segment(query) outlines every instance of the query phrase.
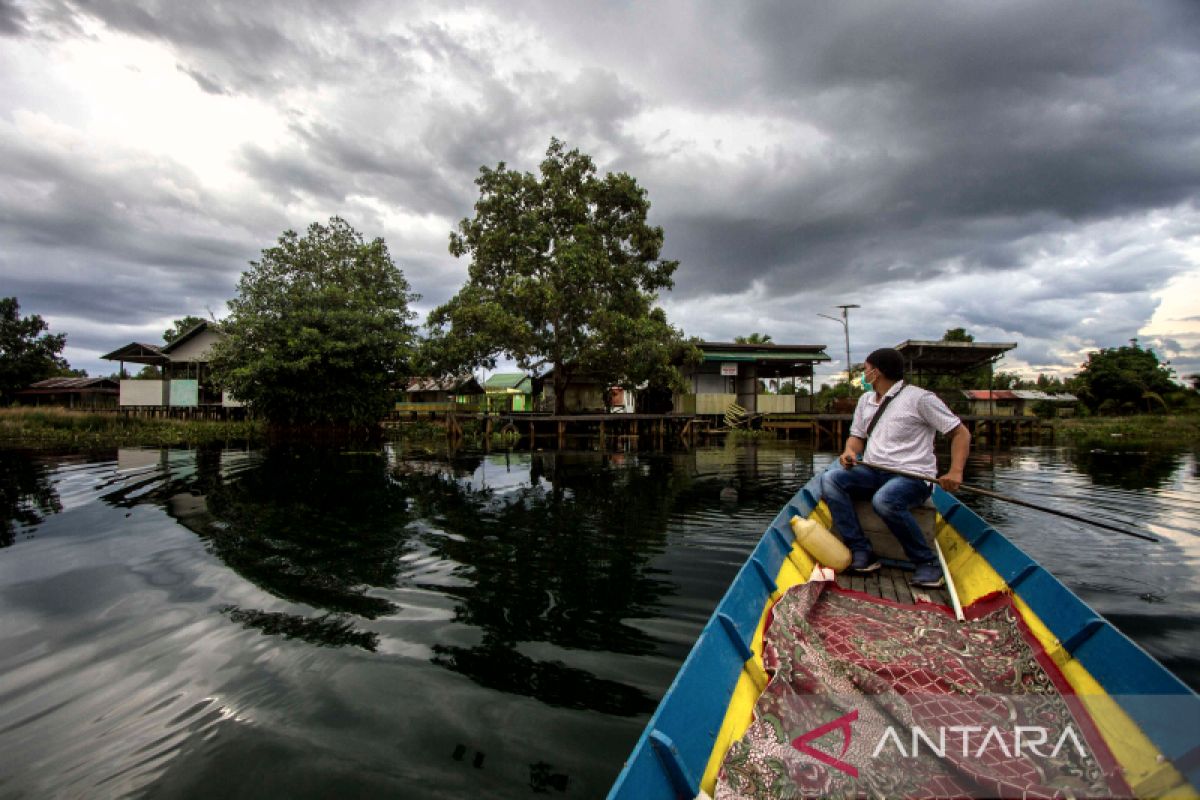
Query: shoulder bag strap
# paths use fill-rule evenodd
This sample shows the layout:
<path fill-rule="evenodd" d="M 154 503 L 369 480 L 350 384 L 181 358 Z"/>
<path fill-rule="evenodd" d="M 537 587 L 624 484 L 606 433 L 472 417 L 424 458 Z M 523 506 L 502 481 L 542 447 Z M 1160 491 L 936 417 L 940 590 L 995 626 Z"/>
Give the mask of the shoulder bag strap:
<path fill-rule="evenodd" d="M 883 416 L 886 409 L 892 400 L 907 387 L 908 383 L 904 383 L 896 392 L 885 397 L 882 401 L 879 407 L 868 426 L 864 439 L 864 443 L 868 440 L 871 434 Z"/>

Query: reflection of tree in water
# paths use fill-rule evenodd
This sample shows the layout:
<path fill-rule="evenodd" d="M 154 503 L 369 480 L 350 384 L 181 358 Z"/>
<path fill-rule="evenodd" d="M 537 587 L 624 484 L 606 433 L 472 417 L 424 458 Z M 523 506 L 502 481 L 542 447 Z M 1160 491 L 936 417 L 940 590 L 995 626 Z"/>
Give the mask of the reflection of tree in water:
<path fill-rule="evenodd" d="M 348 454 L 319 449 L 271 448 L 257 465 L 230 478 L 222 472 L 220 449 L 195 450 L 195 470 L 180 470 L 180 477 L 154 476 L 149 492 L 138 486 L 129 486 L 105 498 L 118 506 L 151 503 L 164 506 L 179 522 L 200 535 L 225 564 L 258 587 L 280 598 L 327 612 L 316 618 L 239 608 L 225 609 L 233 619 L 246 626 L 324 645 L 354 644 L 373 650 L 378 636 L 349 628 L 348 614 L 370 619 L 395 611 L 392 602 L 366 594 L 370 586 L 395 586 L 405 548 L 405 527 L 410 519 L 406 490 L 391 477 L 379 453 Z"/>
<path fill-rule="evenodd" d="M 313 619 L 293 614 L 242 609 L 236 606 L 226 606 L 221 609 L 231 620 L 249 628 L 255 628 L 268 635 L 280 635 L 288 639 L 301 639 L 320 646 L 355 646 L 372 651 L 376 650 L 378 643 L 378 635 L 371 632 L 359 631 L 343 616 L 329 614 Z"/>
<path fill-rule="evenodd" d="M 62 505 L 50 479 L 50 471 L 46 465 L 37 461 L 30 455 L 20 451 L 0 450 L 0 548 L 14 545 L 18 528 L 34 526 L 41 523 L 46 515 L 62 512 Z"/>
<path fill-rule="evenodd" d="M 686 474 L 673 468 L 669 458 L 642 459 L 625 469 L 614 467 L 609 456 L 586 454 L 533 454 L 530 483 L 508 489 L 502 499 L 489 490 L 473 490 L 457 481 L 412 476 L 422 487 L 416 496 L 417 510 L 439 528 L 457 536 L 440 536 L 429 543 L 443 556 L 469 566 L 471 581 L 467 586 L 437 588 L 461 599 L 455 619 L 482 628 L 484 640 L 474 648 L 435 645 L 435 661 L 492 688 L 535 697 L 553 705 L 593 709 L 615 714 L 636 714 L 650 710 L 654 704 L 639 690 L 554 661 L 538 661 L 519 651 L 520 643 L 547 642 L 562 648 L 642 654 L 655 650 L 655 640 L 627 620 L 654 616 L 661 597 L 673 590 L 671 584 L 656 577 L 646 563 L 663 549 L 667 525 Z"/>
<path fill-rule="evenodd" d="M 1070 450 L 1068 457 L 1076 469 L 1089 476 L 1094 484 L 1101 486 L 1110 486 L 1128 490 L 1139 490 L 1163 487 L 1174 479 L 1183 461 L 1186 450 L 1180 449 L 1122 450 L 1081 449 Z"/>

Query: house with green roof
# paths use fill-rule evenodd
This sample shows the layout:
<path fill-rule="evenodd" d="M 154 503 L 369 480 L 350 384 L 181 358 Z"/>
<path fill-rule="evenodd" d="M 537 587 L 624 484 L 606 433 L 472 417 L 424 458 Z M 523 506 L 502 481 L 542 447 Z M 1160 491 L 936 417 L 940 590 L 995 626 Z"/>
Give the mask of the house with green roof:
<path fill-rule="evenodd" d="M 676 412 L 703 415 L 724 415 L 732 404 L 738 405 L 748 414 L 786 414 L 812 411 L 806 404 L 812 401 L 814 365 L 831 360 L 823 344 L 799 344 L 700 342 L 696 345 L 702 353 L 701 362 L 684 368 L 685 379 L 690 384 L 688 392 L 674 395 L 673 406 Z M 760 382 L 789 382 L 807 381 L 809 391 L 807 397 L 796 394 L 767 394 L 762 391 Z"/>
<path fill-rule="evenodd" d="M 488 412 L 521 412 L 533 410 L 533 382 L 529 375 L 521 373 L 496 373 L 486 379 L 483 387 L 487 400 Z"/>

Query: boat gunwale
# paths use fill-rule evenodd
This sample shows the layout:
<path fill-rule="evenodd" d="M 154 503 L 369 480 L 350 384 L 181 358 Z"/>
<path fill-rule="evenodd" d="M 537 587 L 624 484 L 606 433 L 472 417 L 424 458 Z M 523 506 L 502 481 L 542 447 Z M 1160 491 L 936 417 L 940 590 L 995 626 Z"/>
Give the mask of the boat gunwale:
<path fill-rule="evenodd" d="M 636 781 L 657 765 L 658 787 L 669 792 L 661 796 L 695 797 L 744 664 L 742 655 L 775 588 L 768 576 L 777 576 L 793 541 L 789 517 L 810 515 L 819 507 L 819 476 L 814 476 L 775 516 L 727 589 L 644 729 L 610 791 L 608 798 L 660 796 Z M 1169 670 L 1090 607 L 1048 571 L 958 499 L 935 486 L 932 498 L 940 517 L 997 573 L 1007 589 L 1023 601 L 1069 653 L 1097 682 L 1170 762 L 1187 761 L 1179 768 L 1193 788 L 1200 787 L 1200 760 L 1189 757 L 1196 748 L 1195 721 L 1200 719 L 1200 697 Z M 721 695 L 719 714 L 694 705 L 694 698 L 685 696 L 713 665 L 701 662 L 721 638 L 727 646 L 719 671 L 729 690 Z M 1193 705 L 1192 713 L 1162 715 L 1164 695 Z M 732 641 L 726 630 L 733 627 L 742 639 L 743 649 Z M 746 593 L 761 598 L 753 608 L 745 605 Z M 1159 698 L 1155 701 L 1130 702 L 1139 697 Z M 723 615 L 734 624 L 721 623 Z M 708 733 L 695 734 L 698 726 Z"/>

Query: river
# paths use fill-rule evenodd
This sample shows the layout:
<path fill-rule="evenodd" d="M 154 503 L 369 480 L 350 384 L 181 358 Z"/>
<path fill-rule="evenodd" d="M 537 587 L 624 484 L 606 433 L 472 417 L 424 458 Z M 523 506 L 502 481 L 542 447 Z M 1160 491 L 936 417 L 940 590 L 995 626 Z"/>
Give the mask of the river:
<path fill-rule="evenodd" d="M 357 452 L 294 448 L 113 451 L 52 456 L 0 449 L 0 797 L 197 796 L 602 797 L 726 586 L 781 505 L 835 454 L 782 443 L 678 453 L 438 453 L 397 445 Z M 1193 449 L 1133 451 L 1032 447 L 974 453 L 968 467 L 968 482 L 1157 536 L 1157 545 L 997 501 L 964 494 L 968 503 L 1191 686 L 1200 687 L 1200 462 Z"/>

